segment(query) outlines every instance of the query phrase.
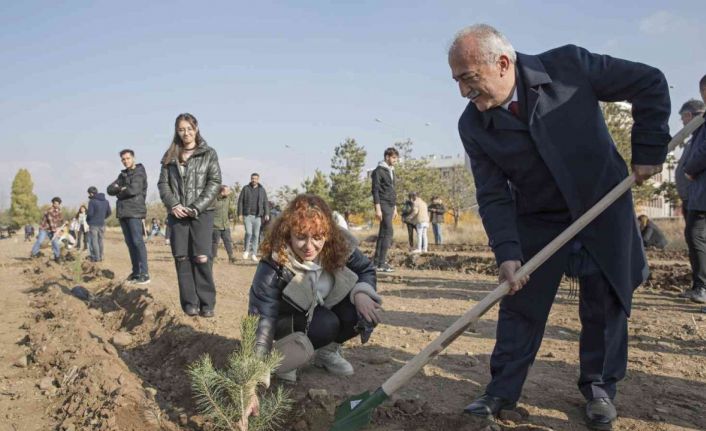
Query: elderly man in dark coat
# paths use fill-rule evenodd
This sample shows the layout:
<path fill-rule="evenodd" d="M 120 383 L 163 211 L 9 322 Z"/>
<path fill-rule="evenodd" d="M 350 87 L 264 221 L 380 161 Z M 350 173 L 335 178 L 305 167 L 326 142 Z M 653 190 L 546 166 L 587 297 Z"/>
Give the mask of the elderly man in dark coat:
<path fill-rule="evenodd" d="M 497 261 L 500 279 L 510 281 L 511 293 L 500 304 L 495 347 L 490 363 L 492 378 L 484 394 L 466 408 L 466 412 L 480 416 L 495 415 L 502 409 L 513 408 L 519 399 L 525 378 L 540 346 L 550 309 L 562 275 L 579 277 L 581 330 L 579 389 L 587 400 L 586 413 L 590 427 L 609 430 L 616 415 L 613 403 L 617 382 L 624 377 L 627 363 L 627 323 L 634 289 L 647 277 L 647 268 L 630 193 L 620 198 L 528 278 L 517 279 L 514 272 L 629 174 L 611 138 L 598 102 L 630 101 L 634 122 L 632 133 L 632 167 L 640 182 L 660 171 L 667 152 L 670 103 L 667 84 L 662 72 L 650 66 L 592 53 L 580 47 L 568 45 L 537 55 L 518 54 L 503 35 L 488 25 L 474 25 L 459 32 L 449 50 L 449 65 L 463 97 L 471 99 L 459 121 L 459 133 L 472 165 L 481 217 Z"/>

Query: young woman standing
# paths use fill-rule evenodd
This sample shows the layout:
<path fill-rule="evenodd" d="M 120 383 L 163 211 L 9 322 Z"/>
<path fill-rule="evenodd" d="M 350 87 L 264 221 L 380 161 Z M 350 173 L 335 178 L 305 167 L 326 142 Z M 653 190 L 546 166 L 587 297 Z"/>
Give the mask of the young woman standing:
<path fill-rule="evenodd" d="M 176 267 L 182 309 L 188 315 L 193 316 L 199 314 L 203 317 L 214 317 L 216 291 L 212 273 L 211 248 L 214 202 L 221 184 L 221 173 L 216 151 L 207 145 L 206 141 L 201 137 L 196 118 L 192 114 L 184 113 L 176 117 L 174 137 L 171 144 L 163 157 L 158 186 L 161 199 L 167 209 L 170 234 L 169 240 Z"/>

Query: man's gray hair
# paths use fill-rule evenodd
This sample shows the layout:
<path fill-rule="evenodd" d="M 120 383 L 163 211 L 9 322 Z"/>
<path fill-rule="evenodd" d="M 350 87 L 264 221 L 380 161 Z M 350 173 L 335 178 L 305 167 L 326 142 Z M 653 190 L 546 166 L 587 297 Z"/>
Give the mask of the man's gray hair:
<path fill-rule="evenodd" d="M 516 61 L 516 54 L 514 48 L 506 37 L 500 32 L 492 26 L 485 24 L 475 24 L 464 28 L 457 32 L 448 50 L 449 59 L 462 41 L 468 37 L 472 37 L 477 41 L 480 48 L 479 56 L 479 60 L 489 63 L 493 62 L 501 55 L 506 55 L 514 64 Z"/>
<path fill-rule="evenodd" d="M 680 115 L 687 112 L 693 114 L 691 115 L 699 114 L 703 113 L 706 109 L 706 105 L 702 101 L 695 99 L 691 99 L 684 103 L 679 111 Z"/>

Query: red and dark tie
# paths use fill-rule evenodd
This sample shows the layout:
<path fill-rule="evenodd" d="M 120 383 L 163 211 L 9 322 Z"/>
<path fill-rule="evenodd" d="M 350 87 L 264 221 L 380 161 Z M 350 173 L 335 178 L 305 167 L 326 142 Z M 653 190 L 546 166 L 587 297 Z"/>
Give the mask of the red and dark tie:
<path fill-rule="evenodd" d="M 508 107 L 508 110 L 515 116 L 519 118 L 520 118 L 520 107 L 518 102 L 516 101 L 511 101 Z"/>

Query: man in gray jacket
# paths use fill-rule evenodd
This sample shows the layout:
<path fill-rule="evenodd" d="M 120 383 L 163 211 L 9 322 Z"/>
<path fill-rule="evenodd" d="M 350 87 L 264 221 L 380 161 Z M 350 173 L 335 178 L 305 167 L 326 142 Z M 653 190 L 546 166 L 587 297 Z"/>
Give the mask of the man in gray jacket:
<path fill-rule="evenodd" d="M 243 259 L 247 259 L 251 257 L 253 261 L 257 261 L 257 255 L 259 244 L 260 229 L 263 219 L 267 223 L 270 215 L 267 195 L 264 188 L 259 182 L 259 173 L 252 173 L 250 183 L 243 187 L 238 198 L 237 212 L 239 221 L 243 219 L 245 230 Z"/>

